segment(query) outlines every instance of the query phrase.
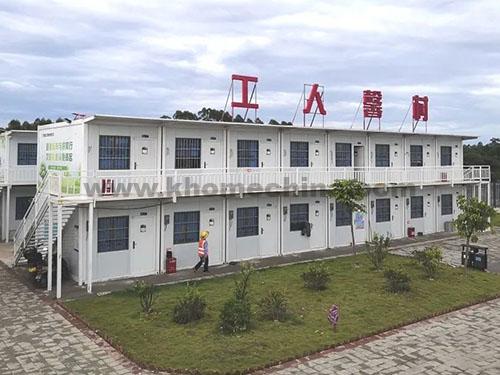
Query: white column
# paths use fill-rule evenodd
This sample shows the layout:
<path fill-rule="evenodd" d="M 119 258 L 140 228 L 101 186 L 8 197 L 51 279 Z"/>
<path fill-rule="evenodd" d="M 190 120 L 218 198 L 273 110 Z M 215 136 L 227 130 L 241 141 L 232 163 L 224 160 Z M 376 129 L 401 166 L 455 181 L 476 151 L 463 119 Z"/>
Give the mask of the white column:
<path fill-rule="evenodd" d="M 57 281 L 56 298 L 59 299 L 61 298 L 62 286 L 62 205 L 59 204 L 57 208 L 57 266 Z"/>
<path fill-rule="evenodd" d="M 87 258 L 87 292 L 92 294 L 92 269 L 93 247 L 93 235 L 94 213 L 94 209 L 93 202 L 89 203 L 88 224 L 88 229 L 87 252 L 86 256 Z"/>
<path fill-rule="evenodd" d="M 80 206 L 77 208 L 78 212 L 78 286 L 82 286 L 84 278 L 83 272 L 84 266 L 83 261 L 84 263 L 83 254 L 84 249 L 83 242 L 83 235 L 85 226 L 84 225 L 84 218 L 83 211 Z"/>
<path fill-rule="evenodd" d="M 7 186 L 6 195 L 6 203 L 5 232 L 5 242 L 8 243 L 9 241 L 9 233 L 10 227 L 9 229 L 10 219 L 10 194 L 11 186 L 9 185 Z"/>
<path fill-rule="evenodd" d="M 478 201 L 481 201 L 482 199 L 482 185 L 480 182 L 478 185 Z"/>
<path fill-rule="evenodd" d="M 1 218 L 2 222 L 1 235 L 1 239 L 4 240 L 6 236 L 5 235 L 5 225 L 6 219 L 5 221 L 6 213 L 6 194 L 5 190 L 2 190 L 2 195 L 1 199 L 2 199 Z"/>
<path fill-rule="evenodd" d="M 53 204 L 49 200 L 48 217 L 49 215 L 48 222 L 48 260 L 47 258 L 48 266 L 47 288 L 47 292 L 52 290 L 52 278 L 53 266 L 52 262 L 53 256 Z"/>

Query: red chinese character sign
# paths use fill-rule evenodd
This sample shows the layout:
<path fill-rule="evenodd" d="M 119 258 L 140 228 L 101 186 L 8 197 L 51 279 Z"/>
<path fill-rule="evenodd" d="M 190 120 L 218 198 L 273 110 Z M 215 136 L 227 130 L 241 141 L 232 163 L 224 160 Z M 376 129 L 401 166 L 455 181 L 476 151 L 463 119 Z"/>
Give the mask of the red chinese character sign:
<path fill-rule="evenodd" d="M 414 133 L 416 128 L 419 121 L 425 121 L 427 127 L 428 115 L 428 103 L 429 101 L 427 96 L 421 97 L 417 95 L 413 95 L 412 100 L 413 127 L 412 129 Z"/>
<path fill-rule="evenodd" d="M 324 127 L 324 117 L 327 113 L 324 104 L 324 86 L 314 83 L 316 84 L 304 84 L 304 90 L 303 95 L 304 103 L 303 112 L 304 118 L 303 125 L 305 128 L 306 122 L 306 116 L 311 114 L 314 104 L 316 104 L 311 120 L 310 125 L 311 128 L 318 112 L 322 115 L 323 123 Z M 310 88 L 309 94 L 306 97 L 306 89 Z"/>
<path fill-rule="evenodd" d="M 369 129 L 371 122 L 373 118 L 377 118 L 379 121 L 379 130 L 380 128 L 380 120 L 382 116 L 382 92 L 380 91 L 364 90 L 362 102 L 363 102 L 363 129 Z M 366 123 L 366 119 L 369 119 L 368 123 Z"/>
<path fill-rule="evenodd" d="M 230 88 L 232 99 L 231 105 L 232 113 L 232 118 L 234 118 L 234 108 L 242 108 L 246 109 L 244 117 L 245 121 L 248 114 L 248 110 L 251 109 L 255 110 L 255 117 L 257 117 L 257 110 L 259 106 L 257 102 L 257 87 L 258 77 L 233 74 L 232 79 L 231 88 Z M 234 101 L 235 85 L 235 81 L 241 82 L 241 101 Z M 249 97 L 249 85 L 252 84 L 252 91 Z"/>

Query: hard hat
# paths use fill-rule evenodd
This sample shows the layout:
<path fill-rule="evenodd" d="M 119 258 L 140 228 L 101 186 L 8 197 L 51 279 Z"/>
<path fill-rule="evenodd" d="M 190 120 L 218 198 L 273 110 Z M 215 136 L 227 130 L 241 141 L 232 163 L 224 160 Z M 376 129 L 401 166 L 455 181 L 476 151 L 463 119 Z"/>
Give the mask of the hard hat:
<path fill-rule="evenodd" d="M 209 233 L 210 232 L 205 230 L 201 232 L 200 237 L 204 239 L 208 237 Z"/>

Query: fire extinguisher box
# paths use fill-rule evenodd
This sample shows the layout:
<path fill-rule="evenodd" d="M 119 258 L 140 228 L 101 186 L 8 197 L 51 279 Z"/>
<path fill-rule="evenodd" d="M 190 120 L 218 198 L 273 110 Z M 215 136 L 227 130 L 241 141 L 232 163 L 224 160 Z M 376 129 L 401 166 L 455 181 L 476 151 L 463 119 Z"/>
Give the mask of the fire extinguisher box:
<path fill-rule="evenodd" d="M 170 258 L 167 258 L 166 269 L 168 274 L 172 273 L 176 273 L 176 258 L 172 257 L 168 257 Z"/>
<path fill-rule="evenodd" d="M 415 227 L 408 227 L 407 230 L 407 237 L 412 238 L 416 237 L 415 236 Z"/>

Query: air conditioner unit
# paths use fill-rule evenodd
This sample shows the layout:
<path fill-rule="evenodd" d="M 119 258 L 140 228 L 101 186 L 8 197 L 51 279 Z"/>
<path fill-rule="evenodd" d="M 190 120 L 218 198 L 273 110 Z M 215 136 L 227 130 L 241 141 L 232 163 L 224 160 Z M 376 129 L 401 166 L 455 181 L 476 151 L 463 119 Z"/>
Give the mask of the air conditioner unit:
<path fill-rule="evenodd" d="M 102 179 L 101 182 L 101 194 L 104 195 L 110 195 L 114 194 L 114 181 L 111 179 Z"/>
<path fill-rule="evenodd" d="M 444 222 L 444 231 L 447 232 L 453 232 L 454 230 L 454 226 L 452 221 L 448 221 Z"/>
<path fill-rule="evenodd" d="M 441 181 L 444 182 L 448 181 L 448 173 L 446 172 L 441 172 Z"/>

